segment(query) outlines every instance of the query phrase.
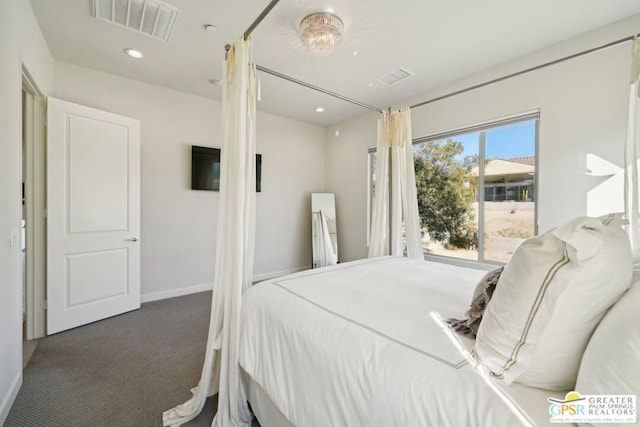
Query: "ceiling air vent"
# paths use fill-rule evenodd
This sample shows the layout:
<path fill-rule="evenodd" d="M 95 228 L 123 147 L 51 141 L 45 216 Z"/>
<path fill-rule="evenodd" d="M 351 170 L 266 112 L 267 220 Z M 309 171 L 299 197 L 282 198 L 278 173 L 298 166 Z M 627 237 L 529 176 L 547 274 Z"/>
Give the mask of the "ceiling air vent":
<path fill-rule="evenodd" d="M 403 68 L 399 68 L 398 70 L 394 71 L 389 74 L 378 79 L 381 82 L 386 84 L 390 86 L 395 84 L 402 80 L 403 80 L 413 75 L 413 73 Z"/>
<path fill-rule="evenodd" d="M 179 11 L 176 7 L 167 4 L 161 1 L 155 0 L 93 0 L 94 7 L 93 11 L 96 18 L 136 31 L 167 42 L 173 30 Z"/>

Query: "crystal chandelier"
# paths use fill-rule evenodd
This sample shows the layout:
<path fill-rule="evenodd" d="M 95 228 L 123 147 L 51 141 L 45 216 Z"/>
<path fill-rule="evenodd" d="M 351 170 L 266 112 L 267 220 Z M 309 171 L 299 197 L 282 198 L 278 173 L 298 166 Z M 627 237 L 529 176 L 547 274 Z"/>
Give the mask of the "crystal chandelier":
<path fill-rule="evenodd" d="M 310 49 L 313 54 L 321 56 L 327 56 L 333 53 L 336 48 L 340 43 L 344 26 L 342 20 L 334 14 L 327 12 L 319 12 L 307 16 L 300 22 L 300 32 L 304 45 Z"/>

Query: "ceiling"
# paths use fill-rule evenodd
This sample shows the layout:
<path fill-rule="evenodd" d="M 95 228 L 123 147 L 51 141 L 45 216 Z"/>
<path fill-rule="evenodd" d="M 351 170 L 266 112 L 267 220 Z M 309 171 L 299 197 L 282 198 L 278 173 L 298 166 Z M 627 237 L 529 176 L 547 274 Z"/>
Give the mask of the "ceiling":
<path fill-rule="evenodd" d="M 384 108 L 436 87 L 634 14 L 640 13 L 640 0 L 398 0 L 281 0 L 253 33 L 253 58 L 258 65 L 374 106 Z M 93 0 L 30 0 L 32 6 L 54 59 L 219 100 L 222 88 L 209 82 L 221 78 L 224 45 L 238 38 L 268 4 L 269 0 L 165 0 L 180 11 L 173 33 L 167 42 L 98 20 L 92 16 Z M 363 108 L 261 72 L 262 101 L 258 105 L 259 110 L 325 126 L 368 111 Z M 343 43 L 332 56 L 325 57 L 312 56 L 302 45 L 296 29 L 304 15 L 330 8 L 346 23 Z M 391 87 L 377 80 L 401 67 L 415 74 Z M 122 53 L 125 48 L 135 48 L 144 53 L 144 59 L 135 60 Z M 204 29 L 205 24 L 215 25 L 217 31 L 211 32 Z M 325 109 L 321 114 L 314 111 L 319 105 Z"/>

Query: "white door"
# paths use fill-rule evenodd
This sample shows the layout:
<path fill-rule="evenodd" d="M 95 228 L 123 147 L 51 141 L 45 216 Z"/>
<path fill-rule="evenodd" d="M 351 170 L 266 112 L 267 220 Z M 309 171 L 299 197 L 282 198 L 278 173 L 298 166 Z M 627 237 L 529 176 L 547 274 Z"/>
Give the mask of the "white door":
<path fill-rule="evenodd" d="M 47 333 L 51 334 L 136 309 L 140 307 L 140 201 L 140 126 L 137 120 L 48 97 L 47 193 Z"/>

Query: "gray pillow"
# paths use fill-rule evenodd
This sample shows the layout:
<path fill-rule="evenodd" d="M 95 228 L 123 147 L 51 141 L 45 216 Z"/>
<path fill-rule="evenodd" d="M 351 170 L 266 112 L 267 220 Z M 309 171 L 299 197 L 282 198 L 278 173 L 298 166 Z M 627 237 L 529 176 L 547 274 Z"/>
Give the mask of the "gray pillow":
<path fill-rule="evenodd" d="M 487 273 L 477 284 L 473 294 L 469 310 L 465 314 L 466 318 L 462 319 L 451 318 L 446 320 L 453 330 L 461 335 L 475 338 L 485 310 L 492 296 L 504 267 L 500 267 Z"/>

